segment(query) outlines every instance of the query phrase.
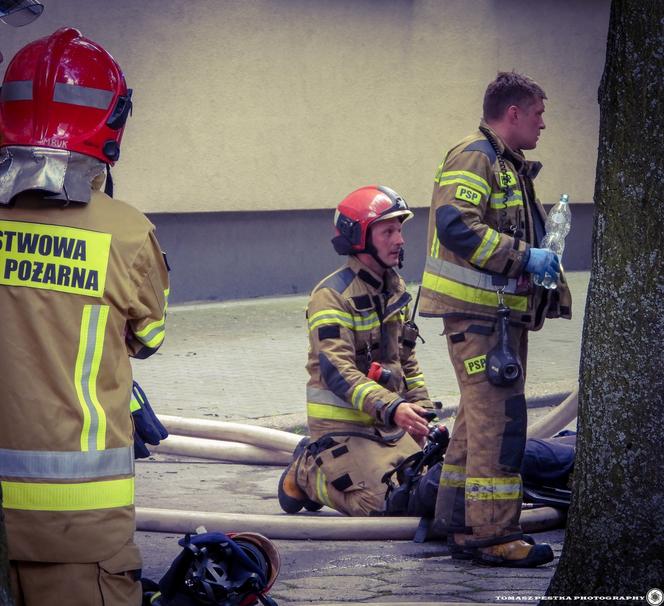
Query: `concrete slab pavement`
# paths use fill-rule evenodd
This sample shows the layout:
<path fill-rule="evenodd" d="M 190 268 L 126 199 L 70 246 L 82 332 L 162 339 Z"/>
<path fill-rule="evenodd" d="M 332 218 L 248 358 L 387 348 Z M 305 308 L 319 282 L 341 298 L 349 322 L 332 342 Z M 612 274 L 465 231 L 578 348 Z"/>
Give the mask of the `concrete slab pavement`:
<path fill-rule="evenodd" d="M 306 297 L 275 298 L 173 307 L 169 312 L 166 344 L 155 357 L 134 363 L 135 374 L 158 413 L 255 423 L 267 426 L 301 430 L 305 422 L 304 411 L 305 362 L 307 345 L 305 316 Z M 450 559 L 445 546 L 434 542 L 419 544 L 400 541 L 276 541 L 282 555 L 282 571 L 272 594 L 280 604 L 387 603 L 498 603 L 517 599 L 521 603 L 536 603 L 547 587 L 562 548 L 563 530 L 537 534 L 536 540 L 552 544 L 556 558 L 552 564 L 532 570 L 482 568 Z M 158 455 L 149 460 L 137 462 L 137 506 L 235 513 L 280 513 L 275 494 L 280 467 L 238 465 Z M 576 383 L 588 272 L 571 272 L 569 279 L 574 298 L 574 320 L 549 322 L 541 332 L 531 334 L 527 394 L 532 404 L 547 404 L 546 394 L 568 392 Z M 458 390 L 440 333 L 443 327 L 438 319 L 417 319 L 426 342 L 418 344 L 418 355 L 432 395 L 450 405 L 458 401 Z M 144 553 L 144 575 L 157 581 L 180 550 L 176 534 L 138 532 L 137 541 Z M 530 411 L 534 417 L 546 412 L 546 407 Z"/>
<path fill-rule="evenodd" d="M 285 426 L 304 423 L 305 385 L 308 377 L 305 368 L 308 344 L 305 313 L 308 297 L 288 296 L 206 304 L 175 306 L 169 310 L 166 341 L 158 353 L 144 361 L 134 361 L 134 374 L 159 413 L 242 421 L 252 420 Z M 571 390 L 577 381 L 583 316 L 589 272 L 570 272 L 569 281 L 574 300 L 572 320 L 548 321 L 542 330 L 530 334 L 527 397 L 534 400 L 550 393 L 561 393 Z M 418 342 L 416 351 L 432 397 L 450 405 L 458 401 L 458 388 L 442 335 L 441 319 L 417 317 L 417 322 L 425 343 Z"/>

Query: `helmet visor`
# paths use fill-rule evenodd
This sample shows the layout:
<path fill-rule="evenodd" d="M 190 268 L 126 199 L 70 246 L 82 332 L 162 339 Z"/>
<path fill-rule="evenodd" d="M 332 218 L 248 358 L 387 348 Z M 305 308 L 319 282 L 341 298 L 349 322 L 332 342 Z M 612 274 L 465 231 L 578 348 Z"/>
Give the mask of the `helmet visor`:
<path fill-rule="evenodd" d="M 383 210 L 380 215 L 371 223 L 386 220 L 398 217 L 401 218 L 401 222 L 405 222 L 414 216 L 405 200 L 393 190 L 384 186 L 379 186 L 376 188 L 386 194 L 392 201 L 392 205 L 390 208 Z"/>
<path fill-rule="evenodd" d="M 38 0 L 0 0 L 0 21 L 8 24 L 14 27 L 20 27 L 28 24 L 35 20 L 42 14 L 44 7 Z"/>
<path fill-rule="evenodd" d="M 410 219 L 414 216 L 413 212 L 408 209 L 398 209 L 396 210 L 390 210 L 380 216 L 374 221 L 371 223 L 375 223 L 395 218 L 400 218 L 402 223 Z"/>

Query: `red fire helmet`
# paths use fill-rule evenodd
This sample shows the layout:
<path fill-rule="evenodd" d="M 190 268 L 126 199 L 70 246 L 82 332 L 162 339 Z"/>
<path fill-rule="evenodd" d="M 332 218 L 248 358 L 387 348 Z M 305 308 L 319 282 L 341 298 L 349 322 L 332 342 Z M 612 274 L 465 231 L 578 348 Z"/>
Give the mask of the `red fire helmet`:
<path fill-rule="evenodd" d="M 404 199 L 392 189 L 382 186 L 366 186 L 354 191 L 340 202 L 335 213 L 334 222 L 337 234 L 332 240 L 335 249 L 338 254 L 353 254 L 367 251 L 367 232 L 369 227 L 376 222 L 398 217 L 402 222 L 414 217 Z"/>
<path fill-rule="evenodd" d="M 125 124 L 132 107 L 131 90 L 127 88 L 123 72 L 113 57 L 98 44 L 82 36 L 78 30 L 71 28 L 61 28 L 51 35 L 33 42 L 19 50 L 7 67 L 0 93 L 0 146 L 33 146 L 68 150 L 91 156 L 111 165 L 119 158 L 121 140 Z"/>

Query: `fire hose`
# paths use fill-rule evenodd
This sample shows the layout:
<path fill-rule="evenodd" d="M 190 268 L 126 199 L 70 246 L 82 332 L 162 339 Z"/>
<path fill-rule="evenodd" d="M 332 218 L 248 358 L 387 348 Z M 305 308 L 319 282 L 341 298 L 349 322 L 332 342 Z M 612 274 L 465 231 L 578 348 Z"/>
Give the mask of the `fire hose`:
<path fill-rule="evenodd" d="M 412 517 L 348 517 L 338 514 L 274 515 L 187 511 L 137 507 L 137 530 L 160 532 L 194 532 L 201 524 L 209 530 L 227 530 L 259 532 L 274 539 L 359 540 L 409 540 L 414 536 L 419 520 Z M 188 456 L 241 463 L 285 466 L 291 461 L 292 451 L 303 436 L 293 433 L 245 424 L 162 415 L 161 420 L 171 435 L 158 446 L 152 448 L 154 453 Z M 528 427 L 528 438 L 549 438 L 564 427 L 576 417 L 578 402 L 578 389 L 574 389 L 555 409 Z M 564 523 L 565 513 L 552 508 L 523 509 L 520 521 L 524 532 L 535 532 L 559 527 Z"/>
<path fill-rule="evenodd" d="M 209 531 L 257 532 L 273 539 L 308 540 L 412 540 L 418 527 L 419 517 L 349 517 L 338 514 L 300 514 L 296 515 L 280 514 L 273 515 L 202 512 L 149 508 L 137 508 L 137 529 L 152 532 L 193 533 L 197 527 L 203 526 Z M 523 509 L 520 522 L 524 532 L 537 532 L 560 527 L 565 521 L 565 512 L 548 507 L 534 509 Z"/>

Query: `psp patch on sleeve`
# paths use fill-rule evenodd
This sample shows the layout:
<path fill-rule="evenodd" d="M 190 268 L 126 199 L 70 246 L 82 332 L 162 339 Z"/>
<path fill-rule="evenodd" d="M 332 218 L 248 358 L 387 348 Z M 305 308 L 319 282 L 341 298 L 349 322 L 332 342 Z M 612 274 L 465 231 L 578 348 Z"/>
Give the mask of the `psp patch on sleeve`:
<path fill-rule="evenodd" d="M 458 185 L 455 194 L 455 198 L 462 201 L 468 202 L 477 206 L 481 203 L 482 196 L 479 192 L 467 186 L 463 185 Z"/>

